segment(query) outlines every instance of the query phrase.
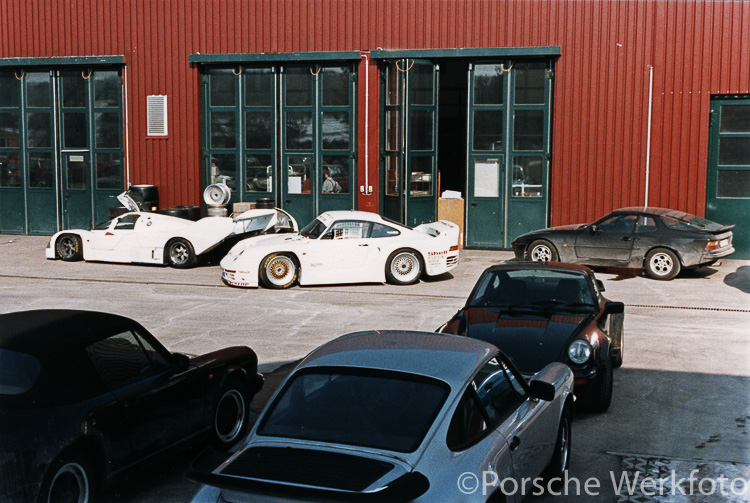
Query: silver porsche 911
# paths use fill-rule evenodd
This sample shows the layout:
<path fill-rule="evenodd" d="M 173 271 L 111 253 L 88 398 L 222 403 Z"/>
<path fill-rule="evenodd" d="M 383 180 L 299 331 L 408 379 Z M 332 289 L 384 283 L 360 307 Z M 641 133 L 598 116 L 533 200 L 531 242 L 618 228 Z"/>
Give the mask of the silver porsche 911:
<path fill-rule="evenodd" d="M 192 503 L 223 502 L 342 501 L 423 502 L 450 501 L 473 502 L 517 501 L 555 481 L 567 468 L 570 452 L 573 375 L 567 366 L 553 362 L 527 381 L 495 346 L 482 341 L 435 333 L 385 331 L 348 334 L 318 348 L 305 358 L 279 388 L 262 413 L 240 451 L 227 455 L 207 454 L 195 464 L 188 477 L 203 484 Z"/>

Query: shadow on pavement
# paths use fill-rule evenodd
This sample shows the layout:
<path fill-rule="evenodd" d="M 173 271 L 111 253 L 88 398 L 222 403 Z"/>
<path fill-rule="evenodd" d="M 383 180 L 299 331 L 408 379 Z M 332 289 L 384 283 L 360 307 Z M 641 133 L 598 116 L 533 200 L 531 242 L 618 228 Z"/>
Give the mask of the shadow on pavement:
<path fill-rule="evenodd" d="M 745 293 L 750 293 L 750 266 L 741 266 L 734 272 L 727 275 L 724 281 L 726 285 L 736 288 Z"/>

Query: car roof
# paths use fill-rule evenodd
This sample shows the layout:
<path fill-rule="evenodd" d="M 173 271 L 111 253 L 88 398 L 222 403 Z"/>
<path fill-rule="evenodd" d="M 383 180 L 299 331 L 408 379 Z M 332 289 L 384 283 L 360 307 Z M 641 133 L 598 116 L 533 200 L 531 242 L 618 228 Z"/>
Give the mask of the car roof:
<path fill-rule="evenodd" d="M 107 313 L 81 310 L 45 309 L 14 312 L 0 315 L 0 348 L 11 349 L 36 356 L 41 359 L 59 354 L 63 349 L 68 350 L 74 347 L 83 347 L 124 329 L 138 326 L 136 322 L 125 317 Z"/>
<path fill-rule="evenodd" d="M 691 214 L 677 210 L 665 208 L 655 207 L 646 207 L 640 206 L 638 207 L 627 207 L 618 209 L 613 211 L 612 213 L 640 213 L 656 215 L 693 216 Z"/>
<path fill-rule="evenodd" d="M 334 220 L 349 219 L 353 219 L 377 222 L 384 222 L 384 219 L 379 214 L 370 212 L 353 210 L 338 210 L 334 211 L 329 211 L 322 214 L 320 216 L 327 215 Z"/>
<path fill-rule="evenodd" d="M 490 266 L 485 270 L 493 270 L 510 269 L 514 270 L 523 269 L 548 269 L 560 271 L 566 271 L 570 272 L 574 271 L 588 274 L 593 271 L 588 267 L 583 265 L 558 262 L 544 262 L 525 260 L 527 261 L 521 261 L 511 260 Z"/>
<path fill-rule="evenodd" d="M 301 362 L 298 369 L 323 366 L 342 367 L 355 367 L 396 371 L 436 378 L 446 382 L 453 387 L 463 386 L 486 360 L 499 351 L 495 346 L 486 342 L 459 336 L 429 332 L 385 330 L 380 331 L 356 332 L 342 336 L 316 349 Z"/>

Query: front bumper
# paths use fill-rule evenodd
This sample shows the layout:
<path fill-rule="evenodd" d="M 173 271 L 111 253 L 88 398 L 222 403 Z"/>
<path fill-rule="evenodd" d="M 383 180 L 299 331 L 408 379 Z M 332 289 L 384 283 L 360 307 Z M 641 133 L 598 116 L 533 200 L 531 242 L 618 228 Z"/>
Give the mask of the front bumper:
<path fill-rule="evenodd" d="M 222 280 L 227 284 L 231 286 L 242 287 L 248 287 L 255 288 L 259 286 L 258 284 L 257 275 L 253 275 L 248 273 L 238 271 L 222 269 Z"/>
<path fill-rule="evenodd" d="M 574 377 L 574 393 L 577 399 L 584 402 L 588 401 L 592 398 L 592 394 L 597 393 L 599 381 L 601 374 L 596 367 L 593 369 L 573 369 Z"/>

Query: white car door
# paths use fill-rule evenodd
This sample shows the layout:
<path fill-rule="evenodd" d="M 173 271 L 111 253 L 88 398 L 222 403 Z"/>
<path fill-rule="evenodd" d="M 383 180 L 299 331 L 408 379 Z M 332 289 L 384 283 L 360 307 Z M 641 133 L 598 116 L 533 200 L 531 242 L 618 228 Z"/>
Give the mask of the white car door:
<path fill-rule="evenodd" d="M 305 251 L 304 261 L 301 280 L 303 284 L 325 284 L 348 283 L 380 281 L 377 271 L 377 262 L 376 257 L 378 250 L 368 237 L 370 222 L 351 220 L 341 220 L 333 223 L 321 237 L 311 242 Z"/>
<path fill-rule="evenodd" d="M 89 249 L 87 256 L 87 260 L 98 260 L 116 262 L 131 262 L 133 251 L 137 244 L 137 239 L 135 231 L 136 222 L 140 219 L 140 215 L 136 213 L 128 213 L 113 220 L 109 227 L 105 230 L 96 230 L 91 233 L 90 242 L 88 243 Z"/>

